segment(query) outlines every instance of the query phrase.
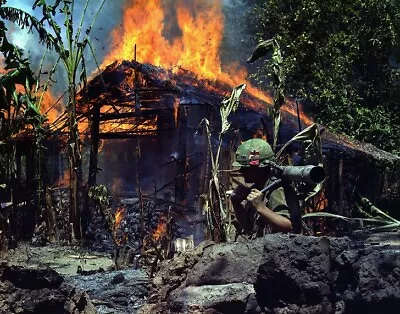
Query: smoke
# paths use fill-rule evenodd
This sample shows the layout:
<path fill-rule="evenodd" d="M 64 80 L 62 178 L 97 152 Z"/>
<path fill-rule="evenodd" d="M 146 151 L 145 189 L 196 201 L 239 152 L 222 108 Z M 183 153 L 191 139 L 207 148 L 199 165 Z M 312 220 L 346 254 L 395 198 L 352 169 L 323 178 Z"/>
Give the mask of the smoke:
<path fill-rule="evenodd" d="M 182 33 L 178 25 L 176 13 L 175 9 L 178 2 L 178 0 L 163 0 L 162 3 L 163 7 L 168 9 L 164 11 L 167 13 L 166 14 L 164 22 L 163 36 L 166 38 L 172 43 L 173 39 L 182 35 Z"/>
<path fill-rule="evenodd" d="M 120 23 L 122 12 L 123 0 L 107 0 L 99 14 L 92 30 L 89 38 L 93 48 L 95 57 L 89 49 L 85 52 L 85 61 L 89 74 L 96 70 L 96 60 L 100 65 L 104 56 L 107 52 L 108 45 L 107 40 L 110 36 L 113 28 Z M 33 69 L 37 72 L 41 61 L 46 50 L 45 46 L 39 44 L 39 37 L 35 30 L 29 34 L 26 29 L 22 30 L 14 25 L 7 23 L 7 26 L 10 31 L 8 35 L 11 42 L 24 50 L 25 55 L 29 58 Z M 41 8 L 32 9 L 33 0 L 8 0 L 6 6 L 18 8 L 23 10 L 40 20 L 42 17 Z M 85 35 L 85 31 L 89 28 L 102 2 L 98 0 L 89 0 L 88 5 L 82 26 L 82 34 L 80 40 Z M 87 0 L 75 0 L 73 16 L 73 20 L 75 31 L 80 24 L 86 1 Z M 57 83 L 52 90 L 54 94 L 62 94 L 67 88 L 66 77 L 56 76 Z M 49 51 L 46 55 L 43 71 L 48 71 L 53 67 L 58 57 L 55 52 Z M 64 15 L 57 12 L 55 19 L 58 25 L 64 26 Z M 62 32 L 64 43 L 66 43 L 65 32 Z M 49 5 L 54 3 L 54 1 L 46 1 Z M 50 28 L 45 24 L 46 29 L 51 33 Z M 58 73 L 64 73 L 64 71 L 58 71 Z"/>
<path fill-rule="evenodd" d="M 242 0 L 223 0 L 223 13 L 225 18 L 223 42 L 221 48 L 221 56 L 222 60 L 228 63 L 231 62 L 240 62 L 242 63 L 246 61 L 250 55 L 253 48 L 253 39 L 246 31 L 246 15 L 251 7 Z"/>

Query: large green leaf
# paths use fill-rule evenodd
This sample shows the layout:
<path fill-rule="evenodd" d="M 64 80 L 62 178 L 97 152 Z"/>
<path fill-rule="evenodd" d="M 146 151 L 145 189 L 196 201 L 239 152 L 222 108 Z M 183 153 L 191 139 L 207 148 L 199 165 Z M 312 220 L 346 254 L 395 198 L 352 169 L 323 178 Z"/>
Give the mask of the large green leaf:
<path fill-rule="evenodd" d="M 274 50 L 274 41 L 273 39 L 270 39 L 263 41 L 258 44 L 255 50 L 251 56 L 247 61 L 248 63 L 252 63 L 257 60 L 269 54 L 272 54 Z"/>
<path fill-rule="evenodd" d="M 282 157 L 285 150 L 292 142 L 296 141 L 301 143 L 301 148 L 299 154 L 302 159 L 302 165 L 308 165 L 323 166 L 322 153 L 322 144 L 318 124 L 313 124 L 308 127 L 297 134 L 291 139 L 280 149 L 276 155 L 277 160 Z M 322 189 L 323 183 L 320 183 L 314 186 L 308 185 L 301 185 L 301 194 L 305 195 L 305 200 L 307 200 L 318 193 Z"/>
<path fill-rule="evenodd" d="M 236 112 L 239 106 L 239 100 L 242 93 L 246 87 L 246 84 L 241 84 L 233 89 L 233 90 L 230 97 L 226 99 L 224 99 L 221 103 L 220 110 L 222 126 L 221 133 L 224 134 L 228 131 L 230 127 L 230 123 L 228 120 L 229 115 L 233 112 Z"/>

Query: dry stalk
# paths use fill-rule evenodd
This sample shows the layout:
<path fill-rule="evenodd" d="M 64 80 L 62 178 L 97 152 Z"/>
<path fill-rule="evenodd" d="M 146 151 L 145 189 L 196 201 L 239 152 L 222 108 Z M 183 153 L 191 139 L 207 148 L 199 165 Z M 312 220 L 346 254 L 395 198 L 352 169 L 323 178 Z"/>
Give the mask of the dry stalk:
<path fill-rule="evenodd" d="M 230 220 L 227 221 L 227 209 L 228 207 L 225 201 L 222 197 L 224 191 L 220 184 L 219 175 L 219 162 L 222 144 L 222 136 L 229 131 L 231 124 L 228 119 L 229 115 L 237 110 L 239 105 L 239 99 L 241 94 L 246 87 L 246 84 L 242 84 L 234 88 L 230 97 L 223 100 L 220 107 L 221 121 L 221 130 L 218 137 L 219 140 L 216 154 L 214 155 L 211 142 L 211 132 L 209 122 L 207 119 L 203 119 L 201 123 L 204 123 L 207 136 L 211 160 L 212 169 L 211 178 L 209 184 L 209 189 L 207 195 L 207 201 L 206 214 L 208 230 L 208 238 L 209 238 L 216 242 L 224 242 L 228 240 L 228 231 L 230 228 Z"/>

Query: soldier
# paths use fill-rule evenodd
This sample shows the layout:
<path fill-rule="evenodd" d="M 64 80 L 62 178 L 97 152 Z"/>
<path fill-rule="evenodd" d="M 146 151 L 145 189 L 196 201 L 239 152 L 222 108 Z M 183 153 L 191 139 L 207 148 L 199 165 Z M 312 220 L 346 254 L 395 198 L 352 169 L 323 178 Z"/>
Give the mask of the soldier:
<path fill-rule="evenodd" d="M 233 191 L 231 195 L 231 200 L 239 227 L 239 233 L 254 234 L 257 236 L 261 236 L 267 232 L 290 232 L 292 229 L 292 224 L 289 219 L 275 212 L 279 210 L 288 210 L 285 194 L 282 187 L 272 191 L 268 198 L 259 191 L 277 179 L 273 177 L 267 161 L 274 161 L 274 154 L 269 144 L 264 139 L 255 138 L 243 142 L 238 148 L 236 152 L 236 160 L 233 164 L 234 167 L 240 167 L 240 171 L 246 183 L 251 184 L 251 186 L 243 185 L 238 185 Z"/>

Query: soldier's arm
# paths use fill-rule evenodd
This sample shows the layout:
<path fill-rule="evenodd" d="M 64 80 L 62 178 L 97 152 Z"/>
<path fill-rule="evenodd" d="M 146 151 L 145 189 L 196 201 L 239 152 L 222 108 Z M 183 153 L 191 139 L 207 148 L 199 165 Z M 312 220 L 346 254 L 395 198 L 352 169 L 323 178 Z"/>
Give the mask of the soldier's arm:
<path fill-rule="evenodd" d="M 252 228 L 250 221 L 249 214 L 245 205 L 243 201 L 245 201 L 250 191 L 250 189 L 246 190 L 243 186 L 238 186 L 233 192 L 231 196 L 231 201 L 235 214 L 236 219 L 241 229 L 246 233 L 251 231 L 251 226 Z"/>
<path fill-rule="evenodd" d="M 266 221 L 271 227 L 274 232 L 290 232 L 292 228 L 291 221 L 287 218 L 283 216 L 276 213 L 266 206 L 263 200 L 263 195 L 260 191 L 256 189 L 252 189 L 250 193 L 247 197 L 247 201 L 251 202 L 257 211 Z"/>

